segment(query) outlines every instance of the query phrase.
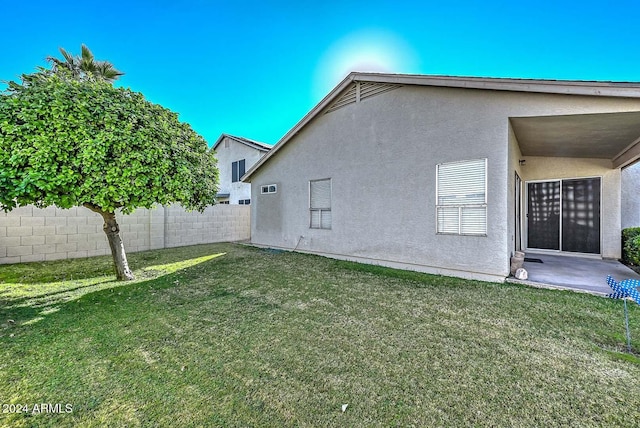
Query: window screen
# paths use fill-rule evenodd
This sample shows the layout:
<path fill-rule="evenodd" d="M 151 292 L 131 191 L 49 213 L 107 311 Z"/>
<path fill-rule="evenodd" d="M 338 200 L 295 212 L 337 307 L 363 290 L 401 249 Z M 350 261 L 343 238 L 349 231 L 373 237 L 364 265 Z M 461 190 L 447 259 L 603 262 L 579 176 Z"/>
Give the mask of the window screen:
<path fill-rule="evenodd" d="M 475 235 L 486 235 L 487 224 L 486 215 L 486 171 L 487 159 L 465 161 L 437 164 L 437 233 Z"/>
<path fill-rule="evenodd" d="M 327 229 L 331 229 L 332 224 L 331 209 L 331 179 L 324 179 L 322 180 L 313 180 L 309 182 L 310 196 L 310 228 Z"/>

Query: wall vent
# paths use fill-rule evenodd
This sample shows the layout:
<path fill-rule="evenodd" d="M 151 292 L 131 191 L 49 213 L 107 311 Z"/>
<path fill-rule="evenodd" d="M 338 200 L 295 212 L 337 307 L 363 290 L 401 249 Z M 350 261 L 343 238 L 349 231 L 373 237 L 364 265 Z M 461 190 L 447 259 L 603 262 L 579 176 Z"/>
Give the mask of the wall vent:
<path fill-rule="evenodd" d="M 395 89 L 401 86 L 396 84 L 377 83 L 365 82 L 354 82 L 344 91 L 342 96 L 337 99 L 325 112 L 325 114 L 333 111 L 350 104 L 357 103 L 367 98 Z"/>
<path fill-rule="evenodd" d="M 345 106 L 356 102 L 356 89 L 357 83 L 352 83 L 345 91 L 343 95 L 339 98 L 327 109 L 326 113 L 331 112 Z"/>
<path fill-rule="evenodd" d="M 401 85 L 378 83 L 360 82 L 360 100 L 373 96 L 398 88 Z"/>

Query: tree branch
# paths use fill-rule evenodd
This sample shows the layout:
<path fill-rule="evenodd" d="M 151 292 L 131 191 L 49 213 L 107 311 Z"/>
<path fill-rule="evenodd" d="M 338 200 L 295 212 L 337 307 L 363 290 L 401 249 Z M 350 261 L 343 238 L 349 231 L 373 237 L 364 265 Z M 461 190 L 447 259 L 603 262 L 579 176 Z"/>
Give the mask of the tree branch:
<path fill-rule="evenodd" d="M 104 211 L 101 207 L 94 204 L 88 203 L 83 203 L 83 206 L 97 213 L 101 214 L 101 215 L 105 213 Z"/>

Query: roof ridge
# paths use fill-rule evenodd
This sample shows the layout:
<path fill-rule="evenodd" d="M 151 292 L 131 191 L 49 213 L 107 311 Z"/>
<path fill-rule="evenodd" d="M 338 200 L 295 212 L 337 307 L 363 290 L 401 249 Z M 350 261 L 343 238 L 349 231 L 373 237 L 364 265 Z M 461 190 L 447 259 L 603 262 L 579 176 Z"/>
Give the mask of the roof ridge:
<path fill-rule="evenodd" d="M 222 133 L 221 135 L 211 149 L 215 149 L 225 137 L 230 138 L 242 144 L 249 145 L 258 146 L 257 149 L 263 149 L 267 151 L 271 150 L 273 146 L 262 142 L 250 139 L 245 137 L 232 135 L 227 133 Z"/>

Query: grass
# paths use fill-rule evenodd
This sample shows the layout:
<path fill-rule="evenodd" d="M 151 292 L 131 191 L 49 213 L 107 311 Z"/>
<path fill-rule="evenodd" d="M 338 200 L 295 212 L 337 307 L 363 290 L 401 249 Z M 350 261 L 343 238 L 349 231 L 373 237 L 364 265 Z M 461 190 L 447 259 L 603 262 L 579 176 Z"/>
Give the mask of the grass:
<path fill-rule="evenodd" d="M 622 302 L 583 294 L 463 280 L 351 263 L 295 253 L 274 253 L 234 244 L 217 244 L 130 254 L 136 282 L 116 282 L 103 274 L 109 271 L 109 258 L 0 266 L 0 404 L 72 404 L 72 413 L 0 413 L 0 427 L 195 426 L 633 426 L 640 420 L 640 360 L 637 354 L 626 354 Z M 630 309 L 632 340 L 640 344 L 640 309 L 635 304 Z"/>

